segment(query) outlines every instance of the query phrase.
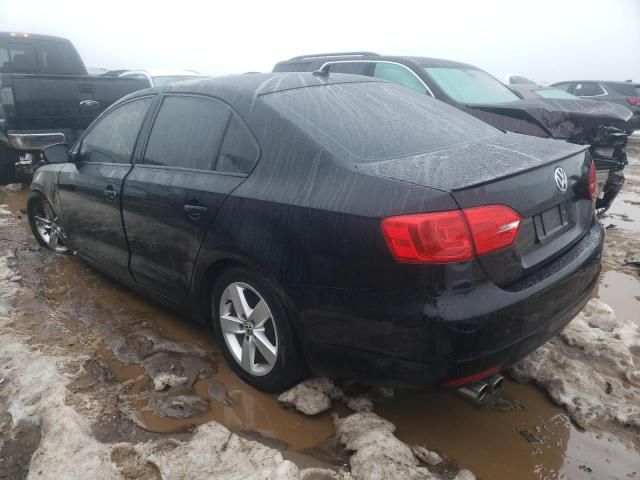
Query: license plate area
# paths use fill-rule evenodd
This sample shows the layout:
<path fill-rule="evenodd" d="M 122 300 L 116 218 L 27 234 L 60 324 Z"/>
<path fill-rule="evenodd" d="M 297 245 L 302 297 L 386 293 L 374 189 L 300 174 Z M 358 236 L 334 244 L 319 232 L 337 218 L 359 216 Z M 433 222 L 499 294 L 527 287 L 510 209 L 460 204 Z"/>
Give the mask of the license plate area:
<path fill-rule="evenodd" d="M 540 243 L 544 243 L 557 236 L 563 232 L 571 228 L 567 211 L 567 207 L 565 202 L 564 202 L 545 211 L 538 215 L 533 216 L 537 239 Z"/>

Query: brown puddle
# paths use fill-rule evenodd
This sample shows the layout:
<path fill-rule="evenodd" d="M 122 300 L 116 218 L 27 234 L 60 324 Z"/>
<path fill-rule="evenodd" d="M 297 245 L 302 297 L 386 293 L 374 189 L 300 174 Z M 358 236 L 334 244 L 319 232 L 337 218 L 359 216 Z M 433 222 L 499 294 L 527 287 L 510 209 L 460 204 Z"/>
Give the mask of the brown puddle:
<path fill-rule="evenodd" d="M 20 273 L 42 275 L 46 278 L 44 295 L 51 309 L 90 330 L 100 332 L 105 339 L 95 356 L 107 364 L 118 382 L 132 381 L 123 401 L 144 427 L 152 432 L 171 433 L 186 431 L 189 427 L 211 421 L 216 421 L 245 436 L 249 432 L 269 443 L 295 451 L 313 449 L 335 433 L 330 413 L 310 417 L 282 408 L 272 395 L 263 394 L 243 383 L 227 366 L 209 328 L 192 323 L 97 273 L 73 256 L 55 257 L 47 252 L 39 251 L 32 272 L 26 271 Z M 480 409 L 453 395 L 399 392 L 395 398 L 378 403 L 375 412 L 397 425 L 397 437 L 410 444 L 420 444 L 440 452 L 482 479 L 513 480 L 571 478 L 581 479 L 640 478 L 639 454 L 608 434 L 596 434 L 580 431 L 569 420 L 564 410 L 553 405 L 537 387 L 506 381 L 502 394 L 490 405 Z M 603 275 L 599 294 L 601 299 L 612 306 L 619 316 L 637 319 L 639 282 L 631 276 L 610 270 Z M 154 366 L 175 359 L 177 372 L 193 379 L 193 387 L 173 387 L 157 392 L 148 374 Z M 120 361 L 113 352 L 113 338 L 126 340 L 145 331 L 151 332 L 146 340 L 161 338 L 167 341 L 155 350 L 134 358 L 122 353 Z M 28 190 L 15 192 L 0 191 L 0 203 L 6 203 L 14 212 L 24 207 Z M 172 418 L 157 413 L 167 408 L 194 408 L 186 418 Z M 203 354 L 207 355 L 214 367 L 201 373 L 202 363 L 185 360 Z"/>
<path fill-rule="evenodd" d="M 598 292 L 599 299 L 611 306 L 615 313 L 617 318 L 622 318 L 630 320 L 640 324 L 640 278 L 616 271 L 607 271 L 601 276 Z"/>
<path fill-rule="evenodd" d="M 562 409 L 549 402 L 543 393 L 533 386 L 506 381 L 502 391 L 490 406 L 477 407 L 453 395 L 444 393 L 432 394 L 408 392 L 399 394 L 393 399 L 377 405 L 375 412 L 397 425 L 397 437 L 409 444 L 419 444 L 442 453 L 454 459 L 460 467 L 470 469 L 481 479 L 510 480 L 530 480 L 555 479 L 564 474 L 571 478 L 590 479 L 617 478 L 635 478 L 626 476 L 638 470 L 638 451 L 629 448 L 613 438 L 579 431 L 571 422 Z"/>
<path fill-rule="evenodd" d="M 148 398 L 130 398 L 129 405 L 139 420 L 151 431 L 165 433 L 183 431 L 189 427 L 215 420 L 235 432 L 253 431 L 264 437 L 284 442 L 293 450 L 306 449 L 320 444 L 334 433 L 333 424 L 329 413 L 310 417 L 282 408 L 273 396 L 259 392 L 241 381 L 228 367 L 208 328 L 189 321 L 138 295 L 102 276 L 91 272 L 78 259 L 72 258 L 67 262 L 63 262 L 47 270 L 50 284 L 62 285 L 60 279 L 69 279 L 54 294 L 48 292 L 49 299 L 55 302 L 58 294 L 66 299 L 72 297 L 93 305 L 96 310 L 86 317 L 98 327 L 100 323 L 113 321 L 118 315 L 115 335 L 131 336 L 140 331 L 148 330 L 169 343 L 178 343 L 173 348 L 187 348 L 182 352 L 168 352 L 175 357 L 176 365 L 181 363 L 189 368 L 191 362 L 183 361 L 202 353 L 213 359 L 217 372 L 197 380 L 193 389 L 185 389 L 185 393 L 196 394 L 208 403 L 207 411 L 184 418 L 176 418 L 160 415 L 148 408 Z M 144 391 L 152 392 L 151 396 L 161 396 L 166 392 L 155 392 L 148 377 L 138 378 L 146 369 L 138 363 L 128 364 L 117 359 L 107 346 L 98 353 L 110 367 L 118 381 L 137 380 L 128 393 L 133 396 Z M 222 386 L 231 403 L 229 407 L 219 400 L 220 396 L 213 387 L 213 395 L 209 394 L 209 387 L 212 383 Z M 73 304 L 67 307 L 73 309 Z"/>

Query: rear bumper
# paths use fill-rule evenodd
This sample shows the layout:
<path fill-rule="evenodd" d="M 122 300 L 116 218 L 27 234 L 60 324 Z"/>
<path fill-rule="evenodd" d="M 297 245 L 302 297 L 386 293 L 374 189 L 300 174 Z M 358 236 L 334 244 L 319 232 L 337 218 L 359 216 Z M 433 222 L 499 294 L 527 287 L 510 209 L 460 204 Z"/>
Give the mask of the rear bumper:
<path fill-rule="evenodd" d="M 561 331 L 591 297 L 598 281 L 604 230 L 595 219 L 590 230 L 582 240 L 558 260 L 509 290 L 502 289 L 486 280 L 467 292 L 446 291 L 430 301 L 406 298 L 400 294 L 381 294 L 336 292 L 311 293 L 326 307 L 301 309 L 297 329 L 310 368 L 318 374 L 388 386 L 434 390 L 449 380 L 474 374 L 496 365 L 506 368 L 519 360 Z M 303 300 L 310 292 L 299 289 L 292 292 L 295 304 Z M 331 305 L 347 305 L 341 312 L 329 311 Z M 371 313 L 372 305 L 379 305 L 379 316 Z M 385 314 L 390 310 L 397 312 L 392 317 Z M 366 318 L 357 312 L 367 312 Z"/>
<path fill-rule="evenodd" d="M 27 133 L 8 133 L 7 136 L 9 142 L 12 147 L 17 150 L 28 151 L 41 150 L 47 147 L 55 144 L 66 143 L 66 137 L 64 133 L 58 132 L 31 132 Z"/>

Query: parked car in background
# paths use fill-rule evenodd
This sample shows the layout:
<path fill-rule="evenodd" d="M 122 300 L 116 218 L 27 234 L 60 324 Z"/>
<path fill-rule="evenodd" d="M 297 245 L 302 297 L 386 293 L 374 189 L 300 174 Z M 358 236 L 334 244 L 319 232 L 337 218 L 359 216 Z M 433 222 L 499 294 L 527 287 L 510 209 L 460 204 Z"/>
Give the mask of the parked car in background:
<path fill-rule="evenodd" d="M 537 85 L 537 83 L 530 79 L 521 75 L 517 74 L 507 74 L 505 77 L 505 83 L 508 85 Z"/>
<path fill-rule="evenodd" d="M 291 386 L 305 374 L 307 366 L 318 374 L 376 384 L 434 389 L 472 384 L 479 395 L 489 387 L 481 380 L 507 367 L 557 334 L 587 302 L 598 282 L 604 228 L 594 219 L 595 168 L 585 146 L 505 132 L 445 104 L 394 83 L 353 75 L 248 74 L 167 85 L 129 95 L 98 117 L 69 152 L 63 144 L 44 151 L 49 164 L 36 171 L 28 204 L 29 221 L 36 239 L 45 247 L 60 252 L 73 249 L 90 264 L 139 291 L 204 322 L 211 321 L 227 361 L 242 379 L 263 391 L 279 391 Z"/>
<path fill-rule="evenodd" d="M 351 73 L 389 80 L 445 102 L 499 128 L 528 135 L 561 139 L 581 145 L 591 145 L 590 152 L 596 163 L 602 188 L 597 204 L 600 214 L 608 209 L 624 183 L 623 169 L 627 163 L 626 150 L 628 122 L 632 114 L 628 109 L 619 105 L 598 103 L 577 99 L 522 98 L 488 73 L 473 66 L 453 61 L 420 57 L 394 56 L 383 56 L 369 52 L 332 53 L 300 56 L 278 63 L 274 68 L 274 72 L 307 71 L 317 71 L 321 73 Z"/>
<path fill-rule="evenodd" d="M 108 72 L 103 75 L 112 76 L 117 76 L 121 78 L 130 78 L 142 80 L 146 82 L 147 87 L 161 86 L 169 83 L 203 78 L 204 76 L 195 71 L 187 70 L 153 69 L 155 70 L 117 70 Z"/>
<path fill-rule="evenodd" d="M 635 130 L 640 130 L 640 83 L 636 83 L 629 81 L 565 81 L 552 84 L 553 87 L 564 90 L 578 97 L 596 101 L 604 101 L 618 104 L 630 109 L 633 113 L 633 118 L 629 121 L 628 132 L 631 133 Z"/>
<path fill-rule="evenodd" d="M 520 98 L 527 99 L 535 99 L 539 98 L 552 99 L 564 99 L 579 100 L 579 97 L 577 97 L 564 90 L 553 87 L 544 87 L 533 83 L 527 84 L 522 83 L 518 84 L 509 84 L 509 88 L 517 94 Z"/>
<path fill-rule="evenodd" d="M 40 150 L 48 145 L 64 142 L 73 143 L 82 131 L 106 108 L 117 99 L 144 86 L 139 80 L 89 76 L 81 59 L 74 47 L 68 40 L 56 37 L 30 34 L 0 33 L 0 184 L 10 182 L 18 175 L 29 176 L 38 160 Z"/>

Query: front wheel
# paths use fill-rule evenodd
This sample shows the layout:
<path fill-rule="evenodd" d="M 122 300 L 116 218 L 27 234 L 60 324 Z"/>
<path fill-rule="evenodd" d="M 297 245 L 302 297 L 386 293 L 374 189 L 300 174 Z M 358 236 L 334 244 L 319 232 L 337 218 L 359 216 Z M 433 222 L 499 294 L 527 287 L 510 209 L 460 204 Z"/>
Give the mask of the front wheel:
<path fill-rule="evenodd" d="M 243 268 L 235 267 L 227 270 L 220 275 L 213 288 L 212 295 L 212 316 L 214 329 L 227 361 L 236 374 L 247 383 L 262 391 L 271 393 L 285 390 L 301 380 L 306 371 L 286 310 L 272 282 L 263 276 Z"/>
<path fill-rule="evenodd" d="M 69 249 L 66 245 L 66 236 L 59 222 L 59 217 L 49 202 L 40 194 L 36 193 L 32 193 L 28 199 L 27 210 L 30 227 L 37 241 L 44 247 L 57 253 L 67 253 Z"/>

